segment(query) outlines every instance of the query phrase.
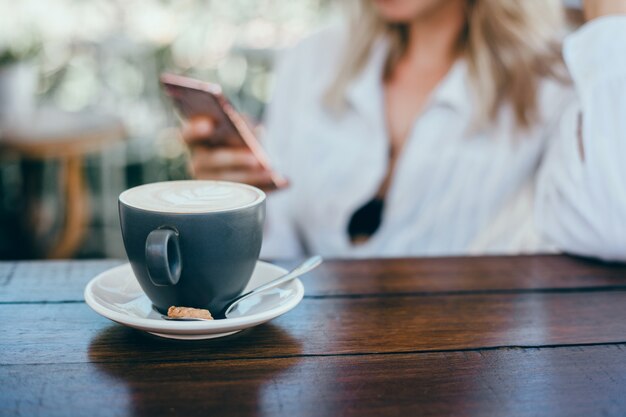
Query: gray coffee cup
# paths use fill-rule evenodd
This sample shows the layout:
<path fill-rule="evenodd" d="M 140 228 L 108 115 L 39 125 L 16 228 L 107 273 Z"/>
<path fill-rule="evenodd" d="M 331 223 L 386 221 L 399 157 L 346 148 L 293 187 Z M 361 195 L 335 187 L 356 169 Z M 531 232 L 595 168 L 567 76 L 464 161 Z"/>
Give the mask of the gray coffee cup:
<path fill-rule="evenodd" d="M 122 233 L 127 255 L 138 282 L 157 310 L 164 314 L 171 305 L 209 309 L 215 315 L 219 315 L 229 301 L 241 293 L 251 278 L 261 249 L 263 226 L 265 215 L 265 195 L 262 191 L 248 185 L 218 181 L 174 181 L 144 185 L 124 191 L 119 198 L 119 210 Z"/>

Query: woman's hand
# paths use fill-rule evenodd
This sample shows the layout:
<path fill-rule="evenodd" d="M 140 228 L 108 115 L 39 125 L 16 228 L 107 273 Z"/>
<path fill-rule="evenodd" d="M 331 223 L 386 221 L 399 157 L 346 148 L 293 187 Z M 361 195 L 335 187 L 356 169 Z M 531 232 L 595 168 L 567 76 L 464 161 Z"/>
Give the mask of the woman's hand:
<path fill-rule="evenodd" d="M 251 152 L 246 147 L 216 146 L 215 143 L 227 143 L 227 138 L 219 138 L 219 132 L 209 118 L 196 118 L 191 120 L 183 127 L 182 134 L 183 138 L 189 147 L 191 154 L 190 166 L 192 175 L 198 179 L 224 180 L 245 183 L 267 190 L 272 188 L 271 173 L 262 167 Z"/>
<path fill-rule="evenodd" d="M 610 15 L 626 14 L 626 0 L 584 0 L 584 14 L 587 21 L 603 16 Z"/>

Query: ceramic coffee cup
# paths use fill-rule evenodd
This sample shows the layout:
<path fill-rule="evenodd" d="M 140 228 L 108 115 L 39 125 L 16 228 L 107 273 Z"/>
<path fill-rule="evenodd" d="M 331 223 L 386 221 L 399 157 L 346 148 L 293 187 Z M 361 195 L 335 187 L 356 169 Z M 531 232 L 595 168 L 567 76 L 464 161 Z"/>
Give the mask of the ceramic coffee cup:
<path fill-rule="evenodd" d="M 147 184 L 124 191 L 119 198 L 119 210 L 122 233 L 126 252 L 135 275 L 145 293 L 160 312 L 164 314 L 171 305 L 209 309 L 214 314 L 219 314 L 229 301 L 241 293 L 249 281 L 256 264 L 261 247 L 265 207 L 265 194 L 255 187 L 231 182 L 190 180 Z"/>

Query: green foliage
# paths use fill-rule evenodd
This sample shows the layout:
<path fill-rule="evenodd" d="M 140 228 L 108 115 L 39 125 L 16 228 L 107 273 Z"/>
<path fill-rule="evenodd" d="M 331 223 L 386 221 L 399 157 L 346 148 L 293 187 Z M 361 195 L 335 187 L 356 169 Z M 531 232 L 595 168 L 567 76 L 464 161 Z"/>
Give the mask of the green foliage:
<path fill-rule="evenodd" d="M 0 66 L 9 65 L 13 64 L 17 62 L 25 61 L 37 56 L 38 49 L 34 48 L 27 51 L 14 51 L 9 49 L 4 51 L 0 51 Z"/>
<path fill-rule="evenodd" d="M 0 66 L 10 65 L 11 64 L 35 58 L 41 50 L 41 45 L 34 45 L 25 49 L 10 49 L 0 50 Z"/>

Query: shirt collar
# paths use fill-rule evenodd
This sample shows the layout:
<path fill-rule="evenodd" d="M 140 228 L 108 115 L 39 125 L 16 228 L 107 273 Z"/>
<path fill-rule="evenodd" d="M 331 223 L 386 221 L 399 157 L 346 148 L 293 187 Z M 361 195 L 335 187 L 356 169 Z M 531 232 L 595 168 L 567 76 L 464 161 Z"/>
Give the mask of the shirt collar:
<path fill-rule="evenodd" d="M 384 95 L 382 79 L 389 48 L 389 40 L 383 36 L 375 42 L 366 64 L 361 71 L 348 86 L 346 92 L 346 99 L 353 108 L 371 118 L 380 117 L 384 112 Z M 426 107 L 437 105 L 446 106 L 460 114 L 467 114 L 471 111 L 472 99 L 469 86 L 467 62 L 464 58 L 458 58 L 446 75 L 433 92 Z"/>
<path fill-rule="evenodd" d="M 464 58 L 458 58 L 446 75 L 436 88 L 431 97 L 429 105 L 442 105 L 450 108 L 460 114 L 468 113 L 471 109 L 472 100 L 468 76 L 467 63 Z"/>
<path fill-rule="evenodd" d="M 389 47 L 387 38 L 381 36 L 374 44 L 368 58 L 366 63 L 362 69 L 352 80 L 348 85 L 346 91 L 346 98 L 350 106 L 358 112 L 365 114 L 369 118 L 377 118 L 384 114 L 384 94 L 382 81 L 384 69 Z"/>

